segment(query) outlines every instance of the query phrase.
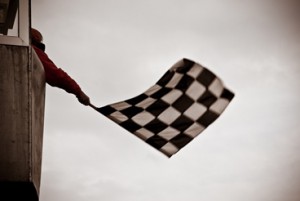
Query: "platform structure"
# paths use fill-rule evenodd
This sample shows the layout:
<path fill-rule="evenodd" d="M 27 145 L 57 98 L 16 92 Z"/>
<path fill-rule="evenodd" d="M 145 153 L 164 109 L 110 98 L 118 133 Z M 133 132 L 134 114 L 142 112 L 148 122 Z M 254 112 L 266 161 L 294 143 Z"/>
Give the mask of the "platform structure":
<path fill-rule="evenodd" d="M 44 115 L 45 95 L 45 79 L 43 67 L 39 59 L 30 45 L 29 35 L 30 25 L 30 0 L 0 0 L 0 201 L 16 201 L 14 200 L 38 201 L 41 177 Z"/>

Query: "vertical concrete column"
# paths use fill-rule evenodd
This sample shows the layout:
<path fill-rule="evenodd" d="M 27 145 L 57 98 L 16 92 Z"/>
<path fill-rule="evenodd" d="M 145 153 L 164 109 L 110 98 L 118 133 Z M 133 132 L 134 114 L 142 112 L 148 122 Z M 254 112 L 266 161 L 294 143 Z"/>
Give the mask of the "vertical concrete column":
<path fill-rule="evenodd" d="M 0 200 L 6 201 L 13 200 L 38 200 L 41 175 L 42 149 L 44 115 L 45 85 L 44 71 L 41 63 L 30 46 L 20 46 L 0 45 Z"/>

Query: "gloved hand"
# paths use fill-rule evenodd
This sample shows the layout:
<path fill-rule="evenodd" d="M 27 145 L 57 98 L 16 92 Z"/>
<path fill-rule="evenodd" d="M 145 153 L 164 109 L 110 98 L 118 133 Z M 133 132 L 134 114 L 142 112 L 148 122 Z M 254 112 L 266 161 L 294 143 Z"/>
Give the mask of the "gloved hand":
<path fill-rule="evenodd" d="M 83 92 L 82 92 L 78 95 L 77 96 L 78 101 L 84 105 L 90 105 L 90 100 L 88 96 Z"/>

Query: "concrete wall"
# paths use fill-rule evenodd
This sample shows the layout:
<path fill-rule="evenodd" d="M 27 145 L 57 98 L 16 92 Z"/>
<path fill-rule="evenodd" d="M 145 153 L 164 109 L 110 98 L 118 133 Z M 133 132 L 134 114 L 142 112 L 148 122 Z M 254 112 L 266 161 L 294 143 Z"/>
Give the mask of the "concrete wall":
<path fill-rule="evenodd" d="M 24 200 L 37 200 L 39 192 L 41 173 L 42 151 L 44 112 L 45 90 L 45 84 L 44 71 L 42 65 L 31 47 L 21 46 L 0 45 L 0 200 L 5 193 L 12 198 L 18 196 Z"/>

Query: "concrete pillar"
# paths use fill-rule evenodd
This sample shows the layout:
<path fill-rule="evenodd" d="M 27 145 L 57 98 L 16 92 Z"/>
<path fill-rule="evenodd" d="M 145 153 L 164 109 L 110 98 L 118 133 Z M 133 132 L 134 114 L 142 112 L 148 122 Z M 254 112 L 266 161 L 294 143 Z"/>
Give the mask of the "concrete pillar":
<path fill-rule="evenodd" d="M 20 200 L 37 201 L 38 199 L 41 175 L 42 149 L 44 113 L 45 89 L 45 79 L 43 67 L 37 56 L 30 46 L 22 46 L 0 45 L 0 201 Z"/>

